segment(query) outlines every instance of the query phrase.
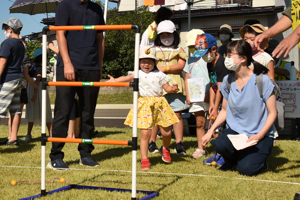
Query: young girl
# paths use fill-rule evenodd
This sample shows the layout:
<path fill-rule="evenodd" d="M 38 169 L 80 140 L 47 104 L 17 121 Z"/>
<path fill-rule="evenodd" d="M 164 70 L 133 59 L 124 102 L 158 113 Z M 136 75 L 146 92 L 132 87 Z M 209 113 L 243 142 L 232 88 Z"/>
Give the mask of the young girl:
<path fill-rule="evenodd" d="M 205 125 L 206 121 L 205 116 L 205 112 L 207 112 L 209 107 L 208 101 L 208 94 L 210 86 L 210 77 L 209 79 L 207 64 L 202 58 L 190 57 L 185 65 L 184 69 L 182 69 L 186 72 L 185 77 L 186 99 L 187 103 L 191 106 L 189 110 L 190 113 L 194 113 L 196 119 L 197 131 L 197 135 L 198 147 L 191 157 L 196 159 L 204 155 L 206 154 L 202 145 L 202 137 L 204 136 L 205 132 Z M 189 94 L 193 92 L 194 91 L 189 91 L 188 84 L 188 79 L 192 79 L 190 78 L 202 78 L 204 86 L 205 86 L 205 92 L 206 100 L 205 98 L 203 102 L 192 102 Z M 198 44 L 200 43 L 198 42 L 204 38 L 199 35 L 195 35 L 195 40 L 197 45 Z M 194 43 L 195 46 L 195 42 Z"/>
<path fill-rule="evenodd" d="M 256 36 L 262 33 L 267 30 L 260 24 L 256 24 L 250 25 L 247 24 L 241 28 L 239 32 L 242 39 L 249 43 L 251 45 L 252 51 L 252 55 L 253 59 L 267 68 L 268 68 L 269 71 L 267 75 L 273 80 L 275 81 L 274 66 L 274 61 L 272 57 L 267 53 L 262 51 L 260 51 L 255 47 L 254 42 Z M 265 49 L 267 48 L 266 46 Z"/>
<path fill-rule="evenodd" d="M 140 148 L 141 150 L 141 169 L 145 170 L 150 169 L 150 163 L 147 156 L 149 140 L 151 132 L 150 131 L 154 126 L 159 125 L 163 138 L 163 145 L 160 149 L 160 153 L 162 154 L 162 160 L 170 164 L 171 160 L 169 146 L 171 139 L 171 131 L 170 126 L 173 124 L 178 122 L 178 119 L 166 100 L 163 96 L 163 89 L 170 93 L 178 91 L 178 86 L 174 83 L 171 87 L 168 83 L 170 79 L 167 75 L 156 69 L 155 64 L 156 60 L 155 53 L 155 49 L 145 46 L 140 48 L 140 52 L 139 89 L 140 97 L 138 101 L 138 126 L 141 130 Z M 133 73 L 129 75 L 120 77 L 115 79 L 109 75 L 107 76 L 110 78 L 109 82 L 132 82 L 134 79 Z M 125 125 L 133 126 L 133 109 L 131 109 L 125 121 Z"/>
<path fill-rule="evenodd" d="M 257 62 L 253 62 L 251 46 L 243 40 L 235 41 L 228 44 L 225 65 L 228 69 L 234 71 L 233 75 L 225 76 L 223 82 L 219 87 L 223 96 L 222 108 L 215 122 L 202 139 L 203 145 L 206 146 L 210 139 L 216 127 L 226 120 L 227 127 L 218 138 L 214 140 L 214 145 L 217 153 L 219 153 L 224 157 L 225 163 L 219 168 L 222 170 L 230 170 L 235 165 L 238 172 L 244 175 L 252 176 L 257 174 L 267 167 L 266 161 L 272 150 L 274 137 L 273 124 L 276 118 L 277 113 L 276 108 L 276 99 L 273 91 L 274 85 L 268 76 L 262 75 L 262 97 L 259 91 L 256 81 L 256 76 L 263 73 L 264 75 L 268 70 L 263 66 Z M 227 136 L 230 134 L 237 135 L 245 133 L 249 139 L 246 142 L 257 140 L 257 144 L 241 150 L 236 150 Z M 230 90 L 227 86 L 227 81 L 231 85 Z M 255 70 L 250 69 L 251 66 Z"/>
<path fill-rule="evenodd" d="M 41 106 L 42 86 L 42 82 L 38 81 L 37 80 L 39 76 L 41 80 L 42 68 L 42 48 L 39 48 L 35 50 L 33 54 L 34 58 L 34 64 L 36 65 L 36 69 L 34 77 L 32 77 L 32 78 L 38 86 L 39 85 L 38 89 L 33 88 L 31 85 L 28 85 L 28 97 L 32 97 L 36 96 L 34 102 L 33 100 L 29 101 L 26 107 L 26 113 L 25 117 L 28 123 L 28 130 L 27 134 L 25 138 L 28 141 L 32 139 L 32 135 L 31 134 L 34 123 L 39 123 L 41 119 Z M 47 89 L 46 99 L 47 97 L 46 103 L 47 110 L 46 119 L 47 123 L 46 124 L 48 129 L 49 135 L 52 135 L 52 115 L 49 96 L 48 90 Z"/>
<path fill-rule="evenodd" d="M 176 141 L 176 148 L 173 150 L 179 155 L 185 155 L 186 153 L 182 143 L 183 137 L 183 123 L 181 115 L 183 110 L 189 109 L 189 105 L 186 102 L 185 89 L 184 84 L 184 80 L 182 74 L 183 69 L 185 65 L 187 59 L 187 55 L 181 47 L 178 47 L 180 40 L 179 34 L 176 31 L 175 24 L 169 20 L 165 20 L 160 22 L 157 28 L 157 36 L 155 40 L 156 49 L 157 65 L 157 69 L 167 74 L 170 78 L 170 83 L 174 83 L 178 84 L 178 90 L 176 93 L 172 93 L 168 94 L 164 91 L 164 95 L 180 122 L 173 125 Z M 158 150 L 155 143 L 157 132 L 157 127 L 155 127 L 151 134 L 149 149 L 150 154 Z"/>

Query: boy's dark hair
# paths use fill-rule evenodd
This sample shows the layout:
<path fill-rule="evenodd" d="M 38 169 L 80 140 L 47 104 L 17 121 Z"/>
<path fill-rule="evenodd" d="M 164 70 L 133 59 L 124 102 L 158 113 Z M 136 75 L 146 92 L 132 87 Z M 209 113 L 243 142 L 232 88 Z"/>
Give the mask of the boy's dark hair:
<path fill-rule="evenodd" d="M 255 19 L 249 19 L 245 21 L 244 24 L 245 25 L 247 24 L 251 25 L 256 24 L 260 24 L 259 20 Z"/>
<path fill-rule="evenodd" d="M 237 41 L 233 41 L 228 44 L 226 48 L 226 54 L 234 52 L 237 52 L 239 56 L 246 56 L 247 58 L 247 66 L 250 66 L 252 62 L 254 66 L 254 71 L 253 69 L 254 74 L 258 75 L 262 73 L 263 74 L 269 73 L 267 72 L 269 71 L 266 67 L 259 63 L 253 60 L 252 55 L 252 49 L 249 43 L 243 40 L 239 40 Z"/>
<path fill-rule="evenodd" d="M 2 30 L 3 30 L 7 31 L 10 27 L 12 29 L 13 33 L 18 34 L 19 35 L 21 31 L 22 28 L 17 29 L 17 30 L 12 28 L 6 24 L 3 24 L 2 26 Z"/>
<path fill-rule="evenodd" d="M 170 20 L 171 16 L 172 18 L 173 13 L 169 8 L 165 7 L 160 7 L 162 8 L 158 9 L 155 15 L 154 20 L 155 21 L 157 25 L 162 21 L 166 20 Z"/>
<path fill-rule="evenodd" d="M 180 38 L 179 34 L 175 31 L 173 32 L 174 36 L 174 41 L 172 45 L 175 47 L 173 48 L 177 48 L 180 42 Z M 160 40 L 160 35 L 162 34 L 158 34 L 154 42 L 155 46 L 162 46 L 162 44 Z"/>

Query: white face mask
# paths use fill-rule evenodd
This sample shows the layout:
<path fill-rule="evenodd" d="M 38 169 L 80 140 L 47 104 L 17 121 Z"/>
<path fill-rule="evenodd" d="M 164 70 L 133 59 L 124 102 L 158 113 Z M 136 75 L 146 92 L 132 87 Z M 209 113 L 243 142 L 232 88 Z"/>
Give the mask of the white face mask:
<path fill-rule="evenodd" d="M 225 63 L 225 67 L 229 70 L 233 71 L 237 71 L 236 70 L 239 66 L 241 63 L 241 62 L 237 64 L 234 64 L 234 59 L 237 59 L 235 58 L 230 58 L 226 57 L 225 60 L 224 65 Z M 239 58 L 238 56 L 237 58 Z"/>
<path fill-rule="evenodd" d="M 11 33 L 6 33 L 4 30 L 5 39 L 8 39 Z"/>
<path fill-rule="evenodd" d="M 161 39 L 161 43 L 165 46 L 169 46 L 173 45 L 174 39 L 174 37 L 169 37 L 171 38 L 167 38 Z"/>
<path fill-rule="evenodd" d="M 220 34 L 219 37 L 221 41 L 225 41 L 230 39 L 230 35 L 226 34 Z"/>
<path fill-rule="evenodd" d="M 215 54 L 214 53 L 212 58 L 210 55 L 210 53 L 208 53 L 203 56 L 202 57 L 205 62 L 209 63 L 213 62 L 215 58 Z"/>

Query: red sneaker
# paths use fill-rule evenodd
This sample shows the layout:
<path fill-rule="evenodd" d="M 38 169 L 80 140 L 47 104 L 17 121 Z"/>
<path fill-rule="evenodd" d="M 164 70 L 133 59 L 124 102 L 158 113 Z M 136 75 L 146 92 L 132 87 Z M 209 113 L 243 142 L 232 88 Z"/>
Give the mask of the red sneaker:
<path fill-rule="evenodd" d="M 164 146 L 161 146 L 160 151 L 160 152 L 162 156 L 162 160 L 167 163 L 171 163 L 170 150 L 165 148 L 162 147 Z"/>
<path fill-rule="evenodd" d="M 144 158 L 146 159 L 142 159 L 141 162 L 141 168 L 142 170 L 146 170 L 150 169 L 150 162 L 148 158 Z"/>

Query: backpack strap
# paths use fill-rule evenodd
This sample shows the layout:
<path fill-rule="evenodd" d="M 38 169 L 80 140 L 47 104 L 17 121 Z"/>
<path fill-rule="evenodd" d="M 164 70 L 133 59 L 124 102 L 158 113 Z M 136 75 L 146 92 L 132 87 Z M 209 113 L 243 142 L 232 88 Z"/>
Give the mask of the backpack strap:
<path fill-rule="evenodd" d="M 261 98 L 263 98 L 263 74 L 262 73 L 258 75 L 256 75 L 256 82 L 259 92 Z"/>
<path fill-rule="evenodd" d="M 229 73 L 226 84 L 226 86 L 228 90 L 228 92 L 230 92 L 231 84 L 234 77 L 235 73 L 231 72 L 233 73 Z"/>

